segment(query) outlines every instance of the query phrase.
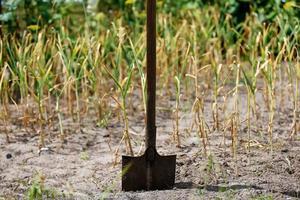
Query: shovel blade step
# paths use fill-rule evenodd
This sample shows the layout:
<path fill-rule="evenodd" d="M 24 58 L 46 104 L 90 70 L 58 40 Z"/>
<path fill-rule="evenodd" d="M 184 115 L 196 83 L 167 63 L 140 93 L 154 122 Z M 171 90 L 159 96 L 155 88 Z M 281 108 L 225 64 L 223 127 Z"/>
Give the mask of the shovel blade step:
<path fill-rule="evenodd" d="M 122 190 L 125 191 L 155 190 L 163 190 L 172 189 L 174 185 L 175 181 L 176 156 L 177 155 L 165 156 L 160 156 L 155 150 L 155 158 L 152 162 L 147 160 L 146 152 L 144 155 L 137 157 L 126 156 L 122 156 Z"/>

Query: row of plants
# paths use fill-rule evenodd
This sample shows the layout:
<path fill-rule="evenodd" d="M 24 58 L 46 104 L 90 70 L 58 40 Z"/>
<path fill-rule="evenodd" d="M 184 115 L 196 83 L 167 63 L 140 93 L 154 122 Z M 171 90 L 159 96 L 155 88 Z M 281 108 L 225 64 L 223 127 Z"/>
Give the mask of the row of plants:
<path fill-rule="evenodd" d="M 188 98 L 190 105 L 189 109 L 194 115 L 190 131 L 199 135 L 205 153 L 209 151 L 209 138 L 213 131 L 222 131 L 225 142 L 226 134 L 231 133 L 233 156 L 237 155 L 238 142 L 244 121 L 248 122 L 246 128 L 248 135 L 248 149 L 250 149 L 253 133 L 259 133 L 263 143 L 267 134 L 269 149 L 273 150 L 273 129 L 279 108 L 289 110 L 293 117 L 288 137 L 296 137 L 299 130 L 299 81 L 300 77 L 299 52 L 299 20 L 290 21 L 279 14 L 273 24 L 261 23 L 256 15 L 248 15 L 242 25 L 244 32 L 237 32 L 228 17 L 220 24 L 221 11 L 216 7 L 209 7 L 205 9 L 186 11 L 185 18 L 179 19 L 167 14 L 160 14 L 158 20 L 158 77 L 158 95 L 174 97 L 176 103 L 174 107 L 174 141 L 179 147 L 182 134 L 180 123 L 183 104 L 182 98 Z M 116 149 L 116 155 L 124 141 L 128 154 L 134 154 L 131 139 L 129 116 L 132 112 L 135 100 L 142 102 L 140 110 L 145 113 L 146 89 L 144 69 L 145 63 L 145 30 L 135 31 L 122 20 L 116 19 L 106 27 L 106 31 L 91 31 L 90 26 L 84 26 L 82 33 L 75 38 L 63 22 L 58 30 L 50 30 L 46 27 L 32 32 L 24 32 L 20 35 L 4 35 L 0 41 L 0 81 L 1 121 L 6 128 L 4 132 L 9 143 L 10 137 L 9 125 L 12 120 L 13 113 L 10 104 L 17 106 L 21 116 L 23 127 L 34 127 L 40 138 L 40 147 L 45 146 L 46 130 L 58 121 L 61 141 L 63 145 L 65 138 L 63 119 L 70 117 L 80 125 L 84 117 L 93 113 L 98 120 L 98 124 L 104 126 L 109 122 L 111 114 L 119 111 L 124 129 L 120 145 Z M 240 105 L 241 91 L 245 90 L 247 95 L 247 111 L 244 115 Z M 264 105 L 257 106 L 257 98 L 260 93 L 264 98 Z M 265 111 L 268 115 L 267 122 L 259 115 Z M 207 98 L 212 98 L 210 109 L 205 104 Z M 133 98 L 134 92 L 140 93 L 138 100 Z M 208 109 L 211 113 L 211 117 L 206 115 Z M 235 105 L 228 109 L 228 104 Z M 207 122 L 213 120 L 212 125 Z M 256 125 L 252 127 L 254 119 Z"/>
<path fill-rule="evenodd" d="M 132 26 L 143 24 L 145 17 L 145 1 L 129 0 L 71 0 L 67 1 L 61 0 L 6 0 L 1 3 L 2 9 L 2 13 L 0 13 L 0 21 L 6 32 L 11 33 L 18 30 L 22 31 L 27 28 L 35 30 L 42 26 L 47 25 L 58 29 L 63 20 L 67 27 L 77 30 L 78 32 L 82 31 L 82 27 L 78 29 L 74 24 L 86 22 L 90 26 L 96 27 L 114 18 L 121 18 L 126 23 Z M 212 0 L 207 1 L 199 0 L 193 1 L 183 0 L 179 1 L 165 0 L 158 0 L 158 6 L 159 12 L 172 15 L 174 17 L 182 17 L 186 11 L 193 11 L 201 9 L 208 9 L 212 6 L 216 7 L 221 11 L 220 20 L 221 23 L 225 23 L 228 16 L 230 16 L 230 21 L 237 28 L 240 23 L 246 21 L 246 15 L 255 14 L 260 22 L 274 22 L 279 14 L 291 20 L 296 17 L 300 18 L 300 10 L 299 6 L 295 1 L 289 0 L 262 0 L 258 1 L 242 0 L 232 0 L 228 1 Z"/>

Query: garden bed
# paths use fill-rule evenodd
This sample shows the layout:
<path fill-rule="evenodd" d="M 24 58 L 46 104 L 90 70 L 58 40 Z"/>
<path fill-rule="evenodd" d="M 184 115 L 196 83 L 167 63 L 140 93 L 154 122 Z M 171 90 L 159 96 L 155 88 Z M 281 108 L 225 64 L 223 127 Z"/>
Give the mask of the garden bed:
<path fill-rule="evenodd" d="M 63 125 L 66 135 L 64 145 L 59 138 L 59 129 L 58 122 L 54 121 L 52 126 L 46 129 L 46 148 L 39 149 L 38 145 L 39 135 L 34 128 L 26 128 L 22 125 L 20 117 L 17 112 L 13 114 L 8 128 L 11 138 L 11 142 L 7 144 L 3 133 L 0 137 L 0 150 L 1 154 L 0 173 L 0 199 L 23 199 L 33 192 L 34 188 L 41 188 L 44 195 L 52 195 L 56 198 L 77 199 L 93 199 L 97 198 L 112 199 L 249 199 L 295 199 L 300 198 L 300 140 L 299 136 L 291 140 L 289 134 L 292 117 L 289 110 L 278 111 L 274 126 L 274 137 L 273 152 L 270 151 L 266 129 L 266 125 L 262 125 L 258 131 L 252 131 L 251 146 L 250 151 L 247 147 L 247 128 L 245 123 L 241 123 L 238 139 L 239 144 L 236 159 L 232 156 L 230 131 L 225 132 L 225 147 L 223 131 L 210 131 L 209 136 L 208 155 L 204 156 L 202 143 L 195 130 L 189 132 L 193 116 L 190 112 L 181 112 L 180 129 L 181 147 L 177 148 L 172 138 L 173 126 L 173 115 L 171 111 L 158 109 L 157 117 L 158 137 L 158 151 L 162 154 L 177 154 L 175 189 L 174 190 L 143 192 L 121 192 L 121 166 L 119 162 L 124 151 L 123 145 L 121 145 L 120 154 L 116 157 L 114 153 L 121 139 L 122 128 L 117 115 L 113 116 L 105 128 L 97 127 L 97 121 L 92 112 L 86 114 L 80 126 L 70 118 L 63 119 Z M 130 112 L 129 119 L 135 153 L 143 152 L 144 124 L 142 112 Z M 159 96 L 159 106 L 171 107 L 174 102 L 166 97 Z M 205 102 L 206 108 L 205 115 L 210 116 L 210 102 L 208 98 Z M 240 99 L 243 103 L 246 96 L 242 94 Z M 261 118 L 267 117 L 263 110 Z M 212 125 L 213 121 L 208 121 L 208 125 Z M 32 119 L 32 127 L 34 127 L 34 119 Z M 3 124 L 0 131 L 4 132 Z M 15 106 L 10 106 L 12 111 Z M 241 113 L 242 122 L 244 118 Z M 241 108 L 245 107 L 241 103 Z"/>

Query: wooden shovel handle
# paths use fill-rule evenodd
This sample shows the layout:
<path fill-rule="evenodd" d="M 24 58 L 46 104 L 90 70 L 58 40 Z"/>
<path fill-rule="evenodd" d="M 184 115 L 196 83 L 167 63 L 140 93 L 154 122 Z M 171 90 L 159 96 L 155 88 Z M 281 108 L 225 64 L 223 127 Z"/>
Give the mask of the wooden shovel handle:
<path fill-rule="evenodd" d="M 156 103 L 156 0 L 147 0 L 147 114 L 146 137 L 146 148 L 150 147 L 155 148 L 156 142 L 156 132 L 155 115 L 156 111 L 155 107 Z"/>

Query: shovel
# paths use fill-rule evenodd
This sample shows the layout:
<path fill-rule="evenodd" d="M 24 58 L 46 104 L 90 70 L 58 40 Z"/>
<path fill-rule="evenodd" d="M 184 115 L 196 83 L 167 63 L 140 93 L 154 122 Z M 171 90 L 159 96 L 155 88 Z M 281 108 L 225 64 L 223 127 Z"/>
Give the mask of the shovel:
<path fill-rule="evenodd" d="M 122 190 L 125 191 L 154 190 L 161 190 L 172 189 L 174 185 L 175 179 L 176 155 L 164 156 L 159 155 L 156 150 L 156 127 L 155 123 L 156 79 L 156 0 L 147 0 L 147 108 L 146 131 L 146 149 L 144 155 L 138 157 L 122 156 Z"/>

